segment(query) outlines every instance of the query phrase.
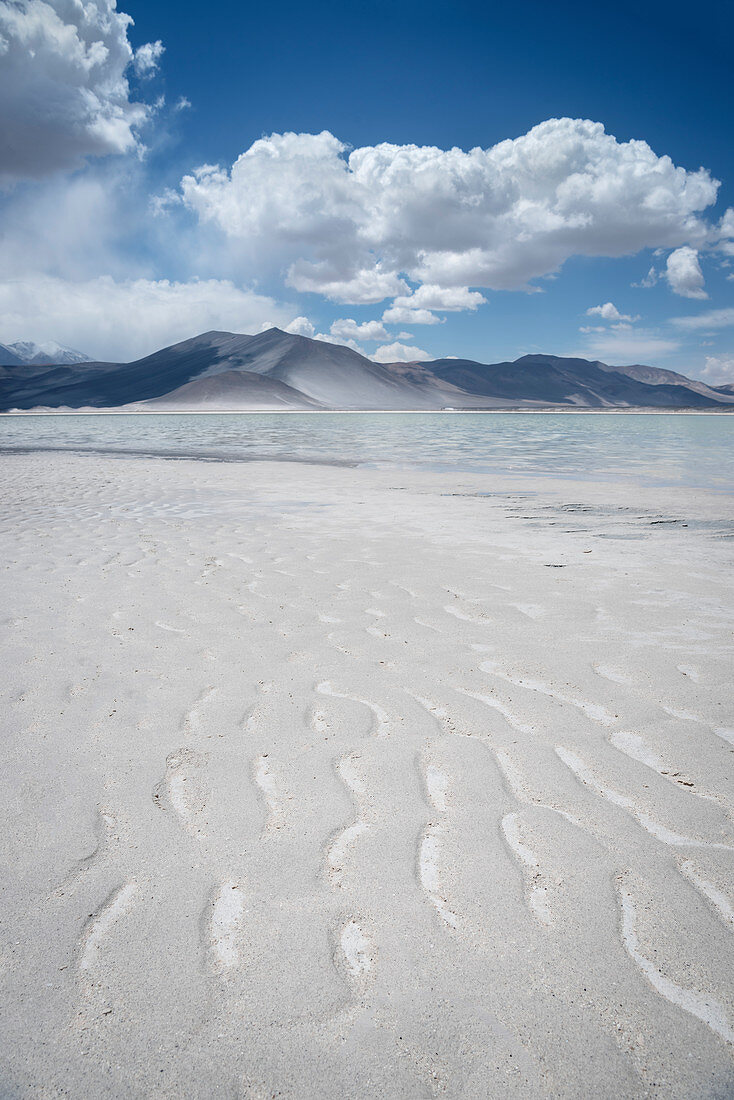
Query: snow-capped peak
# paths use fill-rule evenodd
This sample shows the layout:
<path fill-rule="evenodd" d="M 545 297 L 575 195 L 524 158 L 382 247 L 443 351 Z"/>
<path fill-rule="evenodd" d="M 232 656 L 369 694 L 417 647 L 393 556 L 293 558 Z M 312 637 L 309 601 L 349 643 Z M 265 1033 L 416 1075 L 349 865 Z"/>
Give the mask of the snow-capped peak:
<path fill-rule="evenodd" d="M 19 341 L 6 345 L 23 362 L 40 365 L 53 364 L 73 364 L 91 361 L 89 356 L 74 349 L 65 346 L 53 341 L 38 343 L 31 341 Z"/>

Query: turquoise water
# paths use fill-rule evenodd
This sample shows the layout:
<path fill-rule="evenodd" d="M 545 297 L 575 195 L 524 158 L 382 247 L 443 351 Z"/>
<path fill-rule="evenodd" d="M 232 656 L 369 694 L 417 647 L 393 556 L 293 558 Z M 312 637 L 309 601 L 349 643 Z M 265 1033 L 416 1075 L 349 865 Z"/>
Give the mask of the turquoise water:
<path fill-rule="evenodd" d="M 466 471 L 492 471 L 615 480 L 630 479 L 650 484 L 695 486 L 730 491 L 734 488 L 734 416 L 674 414 L 408 414 L 404 413 L 236 414 L 192 414 L 8 416 L 0 418 L 0 450 L 61 450 L 235 460 L 270 458 L 389 467 Z"/>

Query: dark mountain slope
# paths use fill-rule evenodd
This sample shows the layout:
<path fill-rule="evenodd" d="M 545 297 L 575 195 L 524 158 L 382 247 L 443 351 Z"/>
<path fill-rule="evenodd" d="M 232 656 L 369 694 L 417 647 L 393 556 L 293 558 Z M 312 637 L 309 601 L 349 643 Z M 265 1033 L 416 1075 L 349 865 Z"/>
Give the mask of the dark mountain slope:
<path fill-rule="evenodd" d="M 6 345 L 0 343 L 0 371 L 7 366 L 16 366 L 24 364 L 26 361 L 13 350 Z"/>
<path fill-rule="evenodd" d="M 238 354 L 253 337 L 213 331 L 175 344 L 129 364 L 82 363 L 72 367 L 38 368 L 32 374 L 30 365 L 24 366 L 22 379 L 12 393 L 12 405 L 22 409 L 41 404 L 48 406 L 65 405 L 73 407 L 111 407 L 147 400 L 167 394 L 213 368 L 223 371 L 237 365 Z"/>
<path fill-rule="evenodd" d="M 103 397 L 106 392 L 106 378 L 121 370 L 121 365 L 114 363 L 87 362 L 71 366 L 43 366 L 25 363 L 18 366 L 0 367 L 0 409 L 15 408 L 27 409 L 41 405 L 80 407 L 87 405 L 105 405 Z M 86 400 L 90 396 L 97 394 L 100 400 Z"/>
<path fill-rule="evenodd" d="M 588 360 L 540 355 L 527 355 L 513 362 L 486 365 L 466 360 L 442 360 L 425 364 L 436 376 L 474 394 L 521 403 L 531 401 L 548 405 L 566 405 L 588 407 L 713 407 L 721 403 L 721 396 L 700 382 L 689 385 L 651 384 L 639 380 L 626 372 L 628 368 L 616 368 Z M 642 371 L 646 368 L 631 368 Z"/>

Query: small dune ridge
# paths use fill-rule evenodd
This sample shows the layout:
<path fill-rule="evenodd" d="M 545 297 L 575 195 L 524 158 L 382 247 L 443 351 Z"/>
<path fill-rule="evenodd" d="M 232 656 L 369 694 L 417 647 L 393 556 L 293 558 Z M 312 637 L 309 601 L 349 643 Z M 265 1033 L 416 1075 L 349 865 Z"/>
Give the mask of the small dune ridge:
<path fill-rule="evenodd" d="M 441 634 L 442 632 L 440 628 L 433 624 L 427 623 L 422 618 L 414 617 L 413 621 L 419 626 L 423 628 L 427 629 L 435 633 Z"/>
<path fill-rule="evenodd" d="M 621 910 L 621 929 L 624 946 L 630 956 L 657 992 L 672 1004 L 699 1019 L 715 1033 L 728 1043 L 734 1043 L 734 1031 L 723 1007 L 713 996 L 688 988 L 682 987 L 664 975 L 643 953 L 636 934 L 636 912 L 634 904 L 622 881 L 618 887 Z"/>
<path fill-rule="evenodd" d="M 412 599 L 418 599 L 418 594 L 414 590 L 392 579 L 387 582 L 394 587 L 402 591 L 406 594 Z"/>
<path fill-rule="evenodd" d="M 465 622 L 484 625 L 488 625 L 489 620 L 483 617 L 470 615 L 458 608 L 451 605 L 445 605 L 444 610 L 447 614 Z"/>
<path fill-rule="evenodd" d="M 159 808 L 173 810 L 183 827 L 195 836 L 200 834 L 197 818 L 204 805 L 204 799 L 199 776 L 206 759 L 204 755 L 184 746 L 169 755 L 166 759 L 166 769 L 165 776 L 153 790 L 153 801 Z"/>
<path fill-rule="evenodd" d="M 356 655 L 336 641 L 335 636 L 335 632 L 331 632 L 327 634 L 327 643 L 342 654 L 351 658 L 355 658 Z M 328 692 L 323 692 L 324 694 L 328 694 Z M 320 690 L 318 686 L 316 690 Z"/>
<path fill-rule="evenodd" d="M 135 882 L 127 882 L 116 888 L 108 897 L 96 913 L 90 919 L 83 940 L 83 944 L 78 967 L 83 971 L 89 970 L 100 962 L 105 941 L 118 921 L 131 909 L 137 889 Z"/>
<path fill-rule="evenodd" d="M 625 673 L 618 669 L 605 664 L 597 663 L 592 666 L 597 675 L 613 683 L 628 686 L 634 685 L 635 681 Z"/>
<path fill-rule="evenodd" d="M 440 868 L 444 830 L 442 823 L 431 822 L 427 825 L 420 843 L 418 858 L 418 875 L 421 886 L 444 923 L 453 929 L 457 929 L 458 921 L 456 915 L 449 907 L 443 891 Z M 446 812 L 450 782 L 447 776 L 433 763 L 429 761 L 424 765 L 423 772 L 426 792 L 430 805 L 442 815 Z"/>
<path fill-rule="evenodd" d="M 267 812 L 265 830 L 277 829 L 282 825 L 283 817 L 283 794 L 269 764 L 268 754 L 261 754 L 254 759 L 253 766 L 253 775 L 255 783 L 262 793 Z"/>
<path fill-rule="evenodd" d="M 656 821 L 647 813 L 643 811 L 628 797 L 602 784 L 595 776 L 592 770 L 575 754 L 562 746 L 556 746 L 555 753 L 583 784 L 611 803 L 629 812 L 649 834 L 666 845 L 705 848 L 713 848 L 734 851 L 734 846 L 719 842 L 705 841 L 688 837 L 675 833 Z"/>
<path fill-rule="evenodd" d="M 210 686 L 203 690 L 192 706 L 184 713 L 183 724 L 183 728 L 184 732 L 187 737 L 193 737 L 202 727 L 201 709 L 216 693 L 216 687 Z"/>
<path fill-rule="evenodd" d="M 335 691 L 329 681 L 324 681 L 316 685 L 316 691 L 324 695 L 353 701 L 361 704 L 371 710 L 374 716 L 374 732 L 377 737 L 385 737 L 389 735 L 390 729 L 390 721 L 387 713 L 379 704 L 348 693 Z"/>
<path fill-rule="evenodd" d="M 427 792 L 430 800 L 434 807 L 440 812 L 445 812 L 447 808 L 447 799 L 449 787 L 449 782 L 447 776 L 442 772 L 432 763 L 427 763 L 425 770 L 425 777 Z"/>
<path fill-rule="evenodd" d="M 593 703 L 559 692 L 544 682 L 511 675 L 503 671 L 497 663 L 487 660 L 480 664 L 481 670 L 492 676 L 499 678 L 514 685 L 546 696 L 571 706 L 580 710 L 595 721 L 608 726 L 614 724 L 618 717 L 612 714 L 599 704 Z"/>
<path fill-rule="evenodd" d="M 677 666 L 677 670 L 683 675 L 689 678 L 694 682 L 699 682 L 701 678 L 699 670 L 693 666 L 681 664 Z"/>
<path fill-rule="evenodd" d="M 529 603 L 517 603 L 509 605 L 516 608 L 520 613 L 533 620 L 538 620 L 544 617 L 545 613 L 545 609 L 540 605 Z"/>
<path fill-rule="evenodd" d="M 236 967 L 240 960 L 240 951 L 238 943 L 245 910 L 245 892 L 243 886 L 232 881 L 226 881 L 221 885 L 214 898 L 212 904 L 210 927 L 211 945 L 216 967 L 225 971 Z"/>
<path fill-rule="evenodd" d="M 330 727 L 329 721 L 324 711 L 317 707 L 310 710 L 310 720 L 313 731 L 319 734 L 325 734 Z"/>
<path fill-rule="evenodd" d="M 662 705 L 662 709 L 669 715 L 680 720 L 694 723 L 705 726 L 715 735 L 725 741 L 734 747 L 734 728 L 719 726 L 710 723 L 700 716 L 685 710 L 670 707 L 666 705 Z"/>
<path fill-rule="evenodd" d="M 581 822 L 569 812 L 542 800 L 531 792 L 525 782 L 521 777 L 516 764 L 507 752 L 497 749 L 495 756 L 500 773 L 510 792 L 518 802 L 536 806 L 561 816 L 577 828 L 583 829 Z"/>
<path fill-rule="evenodd" d="M 366 791 L 366 786 L 357 756 L 352 754 L 341 759 L 337 764 L 336 769 L 338 774 L 351 793 L 356 806 L 357 815 L 355 820 L 340 831 L 326 849 L 327 875 L 333 886 L 341 887 L 344 872 L 344 868 L 350 850 L 359 837 L 368 831 L 369 824 L 364 820 L 360 802 Z"/>
<path fill-rule="evenodd" d="M 522 733 L 530 734 L 534 732 L 535 727 L 531 725 L 524 723 L 504 704 L 498 699 L 492 696 L 462 688 L 454 688 L 458 693 L 474 699 L 498 711 L 511 727 Z"/>
<path fill-rule="evenodd" d="M 680 863 L 680 871 L 711 904 L 725 923 L 734 927 L 734 907 L 726 894 L 699 874 L 692 860 L 686 860 Z"/>
<path fill-rule="evenodd" d="M 351 919 L 343 926 L 340 936 L 340 944 L 346 963 L 348 974 L 354 979 L 363 979 L 373 970 L 375 950 L 374 945 L 362 927 L 355 919 Z"/>
<path fill-rule="evenodd" d="M 662 759 L 654 752 L 640 736 L 631 732 L 621 731 L 611 735 L 609 740 L 612 745 L 630 758 L 650 768 L 675 785 L 686 788 L 699 798 L 716 801 L 712 796 L 701 791 L 693 791 L 694 782 L 683 773 L 664 768 Z"/>
<path fill-rule="evenodd" d="M 504 816 L 501 823 L 503 832 L 508 845 L 525 869 L 530 872 L 529 881 L 529 908 L 542 923 L 548 925 L 552 923 L 553 918 L 548 901 L 548 890 L 541 877 L 541 868 L 535 852 L 523 841 L 518 813 L 514 812 Z"/>
<path fill-rule="evenodd" d="M 621 731 L 612 734 L 609 741 L 620 751 L 631 758 L 659 772 L 662 766 L 661 760 L 648 746 L 642 737 L 632 732 Z"/>
<path fill-rule="evenodd" d="M 94 834 L 95 838 L 91 849 L 87 854 L 76 860 L 71 868 L 56 888 L 53 896 L 59 897 L 76 884 L 78 880 L 94 869 L 100 859 L 106 855 L 107 849 L 111 841 L 117 838 L 115 834 L 118 828 L 116 819 L 108 810 L 102 807 L 97 807 L 94 828 Z"/>
<path fill-rule="evenodd" d="M 405 687 L 405 692 L 414 699 L 430 714 L 440 723 L 443 724 L 449 720 L 449 715 L 446 709 L 439 704 L 434 702 L 428 698 L 417 694 Z"/>
<path fill-rule="evenodd" d="M 419 880 L 430 901 L 443 921 L 453 929 L 457 929 L 458 921 L 456 915 L 450 910 L 443 894 L 440 869 L 443 829 L 441 824 L 428 824 L 421 841 L 419 853 Z"/>
<path fill-rule="evenodd" d="M 336 885 L 340 886 L 348 851 L 360 836 L 367 832 L 368 826 L 364 821 L 357 821 L 344 829 L 328 848 L 327 855 L 330 877 Z"/>

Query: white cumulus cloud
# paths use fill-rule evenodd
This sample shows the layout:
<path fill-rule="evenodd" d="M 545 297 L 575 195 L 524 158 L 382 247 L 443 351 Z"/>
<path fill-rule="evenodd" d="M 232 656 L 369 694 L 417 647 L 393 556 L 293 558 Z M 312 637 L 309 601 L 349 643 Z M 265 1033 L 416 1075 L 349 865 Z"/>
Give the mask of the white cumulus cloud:
<path fill-rule="evenodd" d="M 330 332 L 334 337 L 348 339 L 372 341 L 383 341 L 389 339 L 389 335 L 381 322 L 375 320 L 359 323 L 349 318 L 345 318 L 334 321 L 330 327 Z"/>
<path fill-rule="evenodd" d="M 331 327 L 331 333 L 322 333 L 318 332 L 312 322 L 306 316 L 299 316 L 285 326 L 285 331 L 291 334 L 302 336 L 328 343 L 347 346 L 363 355 L 363 350 L 357 343 L 351 330 L 347 331 L 350 325 L 357 329 L 361 327 L 366 329 L 370 324 L 374 324 L 381 328 L 378 322 L 369 322 L 362 326 L 357 326 L 355 321 L 347 322 L 345 329 L 335 332 L 335 325 L 338 329 L 344 322 L 336 322 Z M 273 327 L 273 322 L 269 320 L 261 325 L 261 330 L 266 330 Z M 374 338 L 381 339 L 382 336 Z"/>
<path fill-rule="evenodd" d="M 134 53 L 133 62 L 136 74 L 142 78 L 149 78 L 156 72 L 160 59 L 165 51 L 165 48 L 160 40 L 145 44 L 136 49 Z"/>
<path fill-rule="evenodd" d="M 605 321 L 626 322 L 631 323 L 640 318 L 629 315 L 622 314 L 612 302 L 606 302 L 606 303 L 592 307 L 586 310 L 586 316 L 598 316 Z"/>
<path fill-rule="evenodd" d="M 689 298 L 706 299 L 708 296 L 704 288 L 704 277 L 700 267 L 697 250 L 688 246 L 684 246 L 673 251 L 667 258 L 665 276 L 673 292 L 678 295 Z"/>
<path fill-rule="evenodd" d="M 286 282 L 294 289 L 300 292 L 318 293 L 333 301 L 348 304 L 371 304 L 400 293 L 407 288 L 407 284 L 397 274 L 387 271 L 378 263 L 372 268 L 365 269 L 352 274 L 349 268 L 326 262 L 314 263 L 301 259 L 290 265 Z"/>
<path fill-rule="evenodd" d="M 410 295 L 396 297 L 392 305 L 397 308 L 420 309 L 444 311 L 461 311 L 468 310 L 475 311 L 478 307 L 486 302 L 486 298 L 479 292 L 470 290 L 468 287 L 458 286 L 441 287 L 436 285 L 422 284 Z"/>
<path fill-rule="evenodd" d="M 476 310 L 478 306 L 485 303 L 486 299 L 482 294 L 467 287 L 441 287 L 436 285 L 422 284 L 412 294 L 396 296 L 390 307 L 383 313 L 383 322 L 399 324 L 436 324 L 441 322 L 441 318 L 437 317 L 434 311 L 451 311 Z"/>
<path fill-rule="evenodd" d="M 427 309 L 412 309 L 393 305 L 384 311 L 382 316 L 382 320 L 387 323 L 397 324 L 430 325 L 441 323 L 441 319 L 434 313 Z"/>
<path fill-rule="evenodd" d="M 398 342 L 381 346 L 369 357 L 374 361 L 380 363 L 427 361 L 436 358 L 425 350 Z"/>
<path fill-rule="evenodd" d="M 77 167 L 84 157 L 126 153 L 137 147 L 136 130 L 146 121 L 151 109 L 143 103 L 131 101 L 126 72 L 135 59 L 127 34 L 132 18 L 116 9 L 116 0 L 3 0 L 0 4 L 0 103 L 0 182 L 6 185 L 20 179 L 39 178 L 59 170 Z M 159 42 L 139 48 L 140 65 L 153 67 L 163 48 Z"/>
<path fill-rule="evenodd" d="M 293 314 L 272 300 L 224 280 L 180 282 L 142 279 L 119 281 L 107 276 L 77 282 L 55 277 L 30 275 L 21 279 L 0 281 L 0 315 L 2 322 L 1 343 L 30 338 L 38 342 L 57 340 L 63 344 L 77 347 L 92 358 L 111 361 L 130 361 L 170 344 L 211 329 L 240 332 L 257 332 L 265 318 L 273 318 L 273 323 L 285 326 Z"/>
<path fill-rule="evenodd" d="M 721 357 L 707 356 L 704 368 L 698 372 L 698 377 L 702 380 L 713 386 L 729 384 L 734 384 L 734 355 Z"/>
<path fill-rule="evenodd" d="M 464 150 L 387 143 L 350 150 L 331 134 L 275 134 L 256 142 L 229 168 L 206 166 L 184 177 L 181 184 L 182 201 L 204 222 L 214 225 L 250 257 L 276 264 L 295 290 L 317 292 L 336 301 L 362 303 L 398 297 L 395 309 L 432 310 L 472 308 L 465 296 L 480 293 L 466 288 L 528 289 L 529 280 L 555 273 L 570 256 L 619 256 L 643 249 L 703 244 L 710 230 L 699 214 L 716 200 L 718 184 L 704 168 L 692 173 L 674 165 L 668 156 L 657 156 L 644 141 L 618 142 L 600 123 L 568 118 L 547 120 L 522 136 L 485 149 Z M 452 305 L 445 292 L 459 290 L 466 304 Z M 403 279 L 421 284 L 413 295 Z M 428 292 L 426 288 L 436 289 L 434 305 Z"/>
<path fill-rule="evenodd" d="M 734 207 L 729 207 L 723 214 L 718 227 L 720 237 L 734 237 Z"/>
<path fill-rule="evenodd" d="M 717 227 L 713 234 L 718 242 L 715 246 L 716 250 L 722 252 L 728 256 L 734 256 L 734 207 L 729 207 L 723 214 Z"/>
<path fill-rule="evenodd" d="M 299 316 L 294 319 L 285 327 L 285 331 L 291 334 L 299 335 L 311 338 L 315 337 L 315 328 L 312 322 L 306 316 Z M 262 325 L 263 330 L 273 327 L 272 322 L 267 322 Z"/>

